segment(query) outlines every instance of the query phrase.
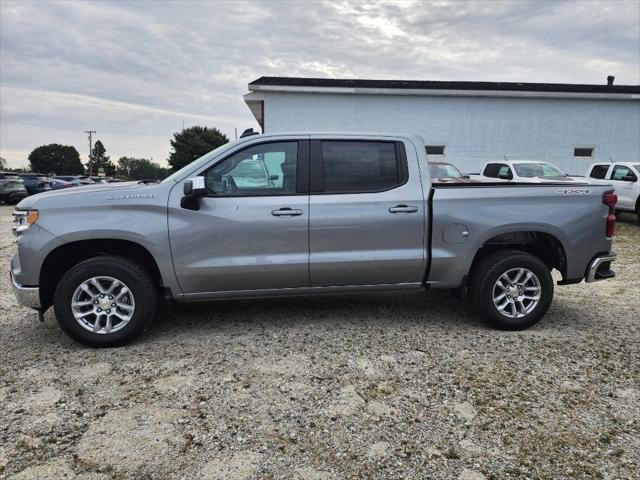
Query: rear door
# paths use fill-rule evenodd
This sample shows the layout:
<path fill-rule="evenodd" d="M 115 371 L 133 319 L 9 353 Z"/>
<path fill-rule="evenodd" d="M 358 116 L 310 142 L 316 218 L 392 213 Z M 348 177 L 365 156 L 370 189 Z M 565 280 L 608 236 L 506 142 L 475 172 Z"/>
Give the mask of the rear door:
<path fill-rule="evenodd" d="M 360 139 L 311 138 L 310 217 L 310 281 L 312 287 L 327 286 L 370 285 L 420 283 L 424 272 L 425 262 L 425 201 L 417 161 L 415 147 L 409 142 Z"/>

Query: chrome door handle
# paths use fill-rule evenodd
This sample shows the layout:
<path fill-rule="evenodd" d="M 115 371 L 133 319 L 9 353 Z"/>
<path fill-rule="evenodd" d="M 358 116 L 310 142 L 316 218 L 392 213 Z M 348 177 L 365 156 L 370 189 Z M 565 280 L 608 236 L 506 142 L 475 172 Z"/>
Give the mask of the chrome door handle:
<path fill-rule="evenodd" d="M 418 211 L 418 207 L 413 206 L 401 205 L 396 205 L 398 206 L 389 208 L 389 212 L 392 213 L 414 213 Z"/>
<path fill-rule="evenodd" d="M 272 210 L 271 213 L 274 216 L 297 216 L 302 215 L 303 211 L 299 209 L 293 209 L 286 207 L 285 208 L 281 208 L 277 210 Z"/>

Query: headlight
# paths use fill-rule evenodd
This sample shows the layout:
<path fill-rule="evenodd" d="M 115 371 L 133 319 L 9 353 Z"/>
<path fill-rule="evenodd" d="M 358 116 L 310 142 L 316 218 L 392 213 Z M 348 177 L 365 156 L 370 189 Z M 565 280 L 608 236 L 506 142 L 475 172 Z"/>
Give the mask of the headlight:
<path fill-rule="evenodd" d="M 39 214 L 38 210 L 14 210 L 13 214 L 14 220 L 12 230 L 16 236 L 27 229 L 38 220 Z"/>

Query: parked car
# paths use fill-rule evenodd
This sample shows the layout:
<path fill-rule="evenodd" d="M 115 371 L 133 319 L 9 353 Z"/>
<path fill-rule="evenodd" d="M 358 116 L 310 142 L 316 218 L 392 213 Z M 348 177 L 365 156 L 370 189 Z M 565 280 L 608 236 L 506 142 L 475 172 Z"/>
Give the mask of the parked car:
<path fill-rule="evenodd" d="M 18 302 L 43 312 L 53 304 L 60 327 L 77 341 L 96 346 L 116 346 L 132 340 L 152 323 L 161 298 L 182 302 L 301 294 L 442 288 L 467 290 L 475 311 L 496 327 L 512 330 L 533 326 L 546 312 L 553 298 L 552 268 L 561 272 L 560 285 L 608 279 L 615 275 L 610 267 L 616 256 L 611 252 L 616 197 L 610 186 L 540 185 L 491 185 L 476 183 L 432 184 L 423 142 L 419 137 L 398 135 L 344 135 L 319 133 L 303 135 L 253 135 L 226 144 L 184 167 L 160 183 L 132 182 L 63 190 L 22 200 L 14 213 L 18 252 L 11 260 L 11 279 Z M 260 158 L 269 158 L 270 174 L 279 176 L 267 185 L 239 184 L 233 177 Z"/>
<path fill-rule="evenodd" d="M 94 176 L 90 176 L 92 177 L 87 177 L 95 183 L 101 184 L 108 183 L 106 177 Z"/>
<path fill-rule="evenodd" d="M 65 181 L 69 183 L 73 186 L 77 186 L 90 185 L 95 183 L 87 176 L 76 176 L 70 175 L 72 176 L 56 176 L 53 178 Z"/>
<path fill-rule="evenodd" d="M 640 224 L 640 161 L 636 162 L 618 162 L 608 163 L 604 162 L 591 165 L 586 172 L 584 179 L 591 184 L 608 185 L 613 186 L 618 197 L 618 202 L 616 206 L 616 211 L 621 211 L 632 212 L 636 214 L 638 223 Z"/>
<path fill-rule="evenodd" d="M 54 178 L 50 178 L 50 182 L 52 189 L 56 190 L 64 188 L 69 188 L 75 186 L 75 185 L 70 182 L 61 179 L 57 177 L 52 177 Z"/>
<path fill-rule="evenodd" d="M 40 193 L 52 190 L 49 177 L 45 175 L 37 173 L 19 173 L 18 175 L 23 181 L 26 189 L 29 195 Z"/>
<path fill-rule="evenodd" d="M 0 201 L 1 201 L 7 204 L 15 204 L 24 198 L 28 196 L 28 193 L 21 178 L 16 174 L 9 172 L 0 172 Z"/>
<path fill-rule="evenodd" d="M 564 173 L 557 167 L 550 162 L 521 160 L 515 161 L 510 160 L 502 162 L 489 162 L 484 165 L 480 175 L 470 175 L 470 178 L 476 180 L 485 182 L 538 183 L 576 182 L 576 180 Z"/>
<path fill-rule="evenodd" d="M 429 169 L 431 177 L 433 183 L 472 183 L 477 182 L 477 180 L 473 180 L 467 175 L 465 175 L 452 164 L 444 162 L 433 162 L 429 161 Z"/>

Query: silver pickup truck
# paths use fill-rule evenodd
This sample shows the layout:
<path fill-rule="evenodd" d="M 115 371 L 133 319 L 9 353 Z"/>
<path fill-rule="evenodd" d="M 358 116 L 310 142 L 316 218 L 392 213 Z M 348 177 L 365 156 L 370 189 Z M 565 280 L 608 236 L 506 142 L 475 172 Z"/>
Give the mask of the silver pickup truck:
<path fill-rule="evenodd" d="M 615 274 L 609 267 L 615 257 L 611 250 L 616 196 L 608 186 L 568 184 L 495 184 L 481 183 L 432 185 L 423 141 L 419 137 L 396 135 L 281 134 L 248 136 L 220 147 L 158 183 L 133 182 L 84 187 L 35 195 L 20 202 L 14 213 L 18 250 L 11 263 L 11 278 L 18 302 L 41 312 L 53 305 L 60 327 L 77 341 L 94 346 L 115 346 L 128 342 L 151 324 L 162 301 L 186 302 L 234 298 L 433 288 L 466 290 L 475 310 L 496 328 L 523 329 L 537 322 L 549 308 L 553 294 L 552 268 L 561 272 L 563 284 L 612 278 Z"/>

